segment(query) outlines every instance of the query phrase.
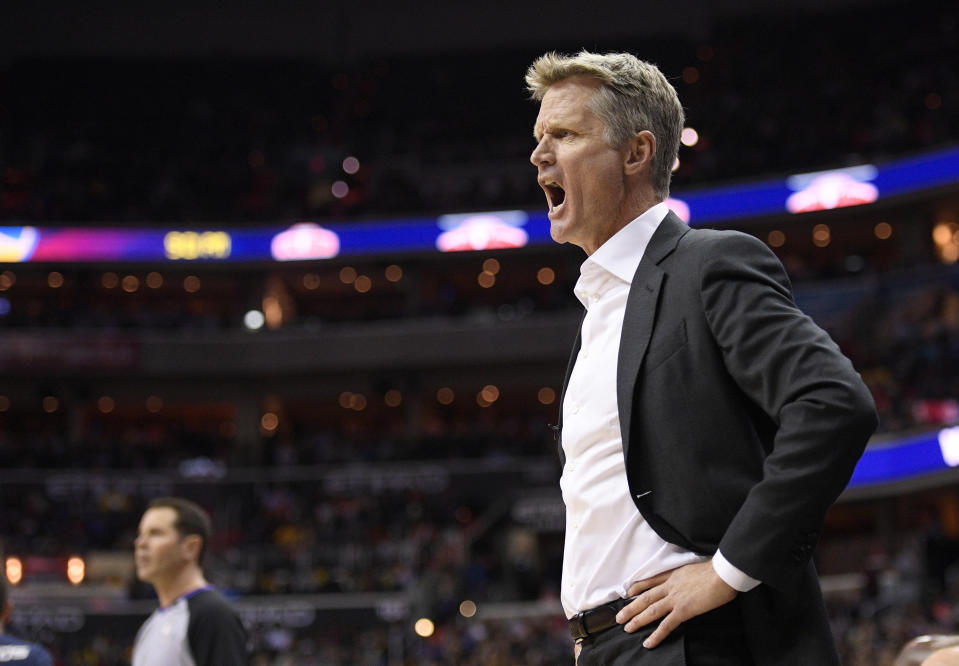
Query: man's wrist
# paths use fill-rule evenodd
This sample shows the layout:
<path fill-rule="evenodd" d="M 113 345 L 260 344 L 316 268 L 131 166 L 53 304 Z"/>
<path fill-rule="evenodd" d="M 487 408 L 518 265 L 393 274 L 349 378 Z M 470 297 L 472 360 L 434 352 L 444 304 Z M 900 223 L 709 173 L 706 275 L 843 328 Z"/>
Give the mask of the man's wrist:
<path fill-rule="evenodd" d="M 761 581 L 753 578 L 733 565 L 722 555 L 721 551 L 717 550 L 712 560 L 712 565 L 716 573 L 725 583 L 738 592 L 747 592 L 759 585 Z"/>

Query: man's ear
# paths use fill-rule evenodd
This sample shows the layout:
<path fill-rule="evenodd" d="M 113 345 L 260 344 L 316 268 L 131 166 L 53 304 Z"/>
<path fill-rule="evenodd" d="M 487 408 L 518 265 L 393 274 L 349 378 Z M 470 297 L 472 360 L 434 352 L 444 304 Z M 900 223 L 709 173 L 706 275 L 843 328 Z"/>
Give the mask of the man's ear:
<path fill-rule="evenodd" d="M 195 561 L 198 561 L 202 545 L 202 537 L 195 534 L 191 534 L 183 537 L 181 545 L 186 555 L 191 559 Z"/>
<path fill-rule="evenodd" d="M 656 150 L 656 137 L 648 130 L 642 130 L 628 140 L 624 164 L 624 170 L 627 175 L 631 175 L 651 170 L 652 165 Z"/>

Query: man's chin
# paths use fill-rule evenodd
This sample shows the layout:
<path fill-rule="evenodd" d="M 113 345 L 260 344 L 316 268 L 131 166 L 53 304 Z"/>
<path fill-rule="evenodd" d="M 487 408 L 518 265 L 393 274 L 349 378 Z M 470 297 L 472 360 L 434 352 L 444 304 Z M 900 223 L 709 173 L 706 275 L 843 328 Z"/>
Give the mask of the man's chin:
<path fill-rule="evenodd" d="M 568 233 L 568 227 L 561 222 L 550 219 L 550 235 L 553 241 L 560 244 L 569 242 Z"/>

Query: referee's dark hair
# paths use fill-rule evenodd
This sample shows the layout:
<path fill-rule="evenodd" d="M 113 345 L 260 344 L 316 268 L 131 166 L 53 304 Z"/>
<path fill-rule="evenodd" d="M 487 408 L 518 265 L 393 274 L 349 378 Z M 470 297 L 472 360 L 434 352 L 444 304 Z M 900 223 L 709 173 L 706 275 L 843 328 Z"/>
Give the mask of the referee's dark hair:
<path fill-rule="evenodd" d="M 197 504 L 189 500 L 176 497 L 161 497 L 153 500 L 148 504 L 148 509 L 159 508 L 168 508 L 173 509 L 177 516 L 173 526 L 181 536 L 198 535 L 202 540 L 197 563 L 202 565 L 207 549 L 207 545 L 212 533 L 211 520 L 209 514 Z"/>

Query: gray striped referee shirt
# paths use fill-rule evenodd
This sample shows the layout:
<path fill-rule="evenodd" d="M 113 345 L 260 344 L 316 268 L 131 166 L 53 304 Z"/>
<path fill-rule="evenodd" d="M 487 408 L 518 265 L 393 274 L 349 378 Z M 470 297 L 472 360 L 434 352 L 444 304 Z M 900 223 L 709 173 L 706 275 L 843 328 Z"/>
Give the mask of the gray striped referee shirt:
<path fill-rule="evenodd" d="M 168 607 L 156 609 L 138 631 L 134 645 L 132 666 L 246 666 L 249 662 L 246 633 L 238 616 L 227 600 L 209 585 L 183 595 Z"/>

